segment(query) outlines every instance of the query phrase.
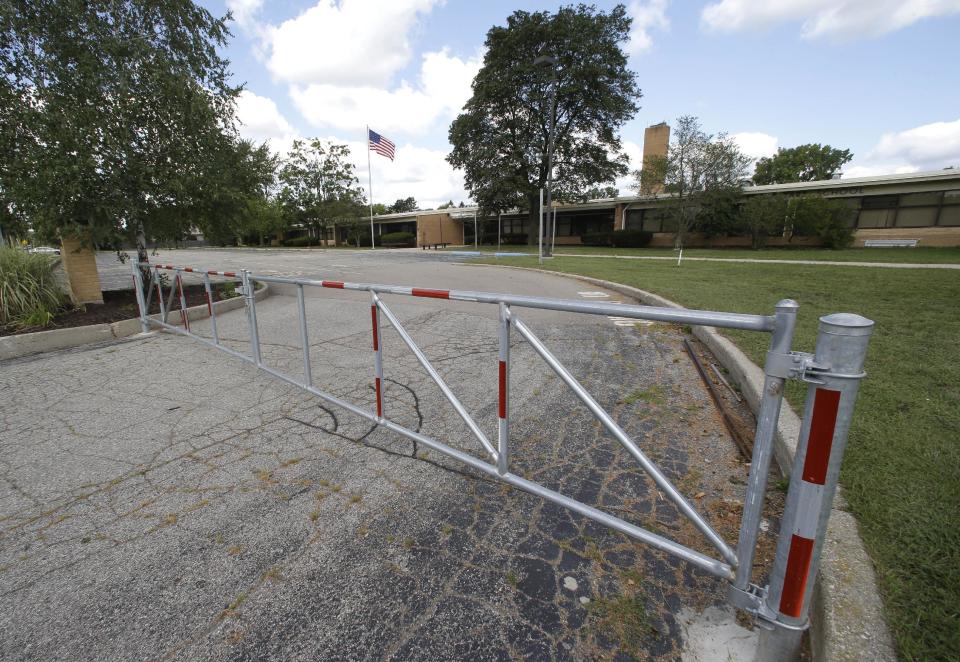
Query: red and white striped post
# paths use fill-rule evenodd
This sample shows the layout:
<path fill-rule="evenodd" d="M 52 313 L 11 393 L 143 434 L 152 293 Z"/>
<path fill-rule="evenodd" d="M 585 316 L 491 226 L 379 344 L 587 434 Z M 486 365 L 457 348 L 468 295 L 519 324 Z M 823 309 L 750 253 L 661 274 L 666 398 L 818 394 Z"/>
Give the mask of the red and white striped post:
<path fill-rule="evenodd" d="M 378 418 L 383 418 L 382 381 L 383 377 L 382 362 L 382 351 L 380 337 L 380 323 L 379 300 L 375 292 L 371 292 L 371 301 L 372 337 L 375 360 L 375 385 L 376 407 L 376 414 Z"/>
<path fill-rule="evenodd" d="M 187 310 L 186 300 L 182 284 L 182 275 L 181 270 L 177 269 L 176 272 L 176 281 L 179 295 L 181 320 L 185 330 L 189 332 L 190 328 Z"/>
<path fill-rule="evenodd" d="M 860 382 L 865 375 L 862 368 L 874 322 L 855 314 L 840 313 L 821 317 L 814 361 L 806 370 L 804 379 L 810 382 L 775 559 L 765 599 L 764 611 L 775 618 L 772 630 L 761 631 L 758 660 L 794 660 L 798 658 L 802 632 L 807 627 L 809 609 L 823 544 Z"/>
<path fill-rule="evenodd" d="M 501 476 L 509 471 L 509 407 L 510 315 L 509 307 L 501 302 L 499 306 L 499 338 L 498 371 L 498 441 L 497 468 Z"/>

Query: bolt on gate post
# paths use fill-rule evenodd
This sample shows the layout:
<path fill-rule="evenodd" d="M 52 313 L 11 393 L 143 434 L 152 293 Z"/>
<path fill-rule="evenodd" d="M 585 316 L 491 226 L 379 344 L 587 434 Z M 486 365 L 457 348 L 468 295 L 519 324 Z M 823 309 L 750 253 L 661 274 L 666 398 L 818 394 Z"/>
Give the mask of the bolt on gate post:
<path fill-rule="evenodd" d="M 797 660 L 803 631 L 808 625 L 809 608 L 827 526 L 860 382 L 865 375 L 862 370 L 867 347 L 874 322 L 855 314 L 839 313 L 821 317 L 815 353 L 812 361 L 806 361 L 799 378 L 809 383 L 799 439 L 790 478 L 790 484 L 770 581 L 760 611 L 766 618 L 769 629 L 761 629 L 757 661 Z"/>

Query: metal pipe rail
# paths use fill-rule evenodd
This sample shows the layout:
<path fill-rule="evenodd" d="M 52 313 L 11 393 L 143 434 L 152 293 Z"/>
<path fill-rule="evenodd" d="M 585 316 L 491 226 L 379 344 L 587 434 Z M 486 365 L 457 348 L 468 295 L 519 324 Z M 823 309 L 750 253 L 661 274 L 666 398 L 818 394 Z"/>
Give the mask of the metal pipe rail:
<path fill-rule="evenodd" d="M 483 292 L 423 288 L 328 280 L 299 279 L 179 266 L 132 264 L 143 331 L 153 326 L 193 338 L 251 364 L 275 378 L 298 387 L 330 403 L 457 460 L 489 476 L 546 499 L 679 558 L 728 582 L 729 603 L 754 613 L 766 623 L 773 634 L 761 637 L 760 659 L 785 659 L 796 655 L 797 633 L 806 628 L 811 584 L 806 579 L 814 575 L 857 390 L 871 322 L 852 315 L 822 318 L 816 356 L 791 351 L 798 305 L 788 299 L 778 303 L 773 316 L 580 301 Z M 512 309 L 516 307 L 558 311 L 773 333 L 764 368 L 765 377 L 737 549 L 733 550 Z M 724 559 L 716 559 L 510 472 L 509 410 L 510 328 L 516 330 L 650 476 L 661 491 L 693 523 Z M 380 296 L 397 295 L 497 305 L 499 322 L 497 444 L 492 443 Z M 375 411 L 369 411 L 313 386 L 304 295 L 305 286 L 370 292 L 374 369 Z M 489 462 L 393 422 L 384 414 L 381 315 L 389 322 L 479 442 Z M 771 585 L 761 588 L 750 583 L 776 429 L 786 380 L 797 379 L 812 383 L 804 417 L 800 448 L 817 459 L 818 473 L 810 475 L 796 463 L 788 497 Z M 295 285 L 304 375 L 299 379 L 262 364 L 254 290 L 257 282 Z M 219 339 L 211 293 L 210 274 L 242 279 L 251 344 L 249 355 L 224 346 Z M 199 273 L 203 278 L 211 320 L 212 340 L 191 332 L 181 283 L 183 273 Z M 179 288 L 182 328 L 167 322 L 175 290 Z M 176 272 L 168 301 L 164 305 L 160 269 Z M 158 321 L 147 314 L 155 285 L 162 316 Z M 814 413 L 814 403 L 823 413 L 825 397 L 831 404 L 827 414 Z M 152 282 L 145 287 L 141 268 L 149 273 Z M 794 553 L 799 543 L 804 553 Z"/>

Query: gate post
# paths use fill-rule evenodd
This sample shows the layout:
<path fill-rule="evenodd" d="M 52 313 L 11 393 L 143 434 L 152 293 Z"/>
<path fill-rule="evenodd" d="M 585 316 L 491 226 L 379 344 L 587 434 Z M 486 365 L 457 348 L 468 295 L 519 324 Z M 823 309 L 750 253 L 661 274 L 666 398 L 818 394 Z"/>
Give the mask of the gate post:
<path fill-rule="evenodd" d="M 804 365 L 801 378 L 809 383 L 804 412 L 776 554 L 768 588 L 761 609 L 771 629 L 761 630 L 757 660 L 794 660 L 798 658 L 802 634 L 808 625 L 809 608 L 827 526 L 860 382 L 865 375 L 862 370 L 867 347 L 875 322 L 855 314 L 839 313 L 821 317 L 814 358 Z"/>
<path fill-rule="evenodd" d="M 136 299 L 138 306 L 142 333 L 149 333 L 149 326 L 147 319 L 148 312 L 144 293 L 144 286 L 142 273 L 137 262 L 131 259 L 133 277 L 133 281 Z"/>

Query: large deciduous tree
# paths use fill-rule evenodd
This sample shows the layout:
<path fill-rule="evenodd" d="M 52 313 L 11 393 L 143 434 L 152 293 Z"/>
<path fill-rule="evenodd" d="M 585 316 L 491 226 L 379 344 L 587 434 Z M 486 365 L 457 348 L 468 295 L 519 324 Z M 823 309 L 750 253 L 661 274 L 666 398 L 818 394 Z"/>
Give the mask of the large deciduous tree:
<path fill-rule="evenodd" d="M 551 85 L 556 84 L 554 168 L 554 190 L 556 199 L 576 200 L 593 184 L 609 182 L 628 171 L 627 160 L 622 153 L 618 129 L 635 114 L 641 94 L 621 46 L 628 38 L 631 22 L 622 4 L 606 13 L 584 5 L 561 7 L 556 13 L 515 11 L 504 26 L 495 26 L 487 32 L 484 64 L 474 80 L 472 97 L 450 127 L 449 136 L 453 149 L 446 160 L 463 171 L 472 198 L 488 213 L 515 207 L 528 209 L 531 217 L 529 242 L 535 242 L 539 190 L 546 185 L 548 175 L 547 158 L 550 123 Z M 543 54 L 557 58 L 553 69 L 535 65 L 533 61 Z"/>
<path fill-rule="evenodd" d="M 364 200 L 363 192 L 358 183 L 354 166 L 349 160 L 349 148 L 345 145 L 325 142 L 315 138 L 307 142 L 300 140 L 295 141 L 280 170 L 281 191 L 280 200 L 291 222 L 296 223 L 315 231 L 323 238 L 327 227 L 360 216 Z"/>
<path fill-rule="evenodd" d="M 643 169 L 635 173 L 635 187 L 643 193 L 662 184 L 671 197 L 669 204 L 677 225 L 675 244 L 676 248 L 682 248 L 687 234 L 694 224 L 697 212 L 706 192 L 721 189 L 732 189 L 739 188 L 741 181 L 745 178 L 750 159 L 743 154 L 732 139 L 725 133 L 713 135 L 704 132 L 697 117 L 692 116 L 683 116 L 677 119 L 666 155 L 645 158 Z"/>
<path fill-rule="evenodd" d="M 848 150 L 834 148 L 829 145 L 813 144 L 805 144 L 791 148 L 780 148 L 774 156 L 761 158 L 756 165 L 753 181 L 758 185 L 777 184 L 806 181 L 824 180 L 829 179 L 839 172 L 843 165 L 850 161 L 854 155 Z"/>
<path fill-rule="evenodd" d="M 404 213 L 416 211 L 418 210 L 418 205 L 414 197 L 411 196 L 403 199 L 397 199 L 394 204 L 387 207 L 387 213 Z"/>
<path fill-rule="evenodd" d="M 234 98 L 238 90 L 228 82 L 228 62 L 217 53 L 230 35 L 224 21 L 189 0 L 35 0 L 0 4 L 0 186 L 5 203 L 17 209 L 42 236 L 76 232 L 98 243 L 110 243 L 142 223 L 153 236 L 173 238 L 183 234 L 192 226 L 194 210 L 218 161 L 216 157 L 234 138 Z"/>

